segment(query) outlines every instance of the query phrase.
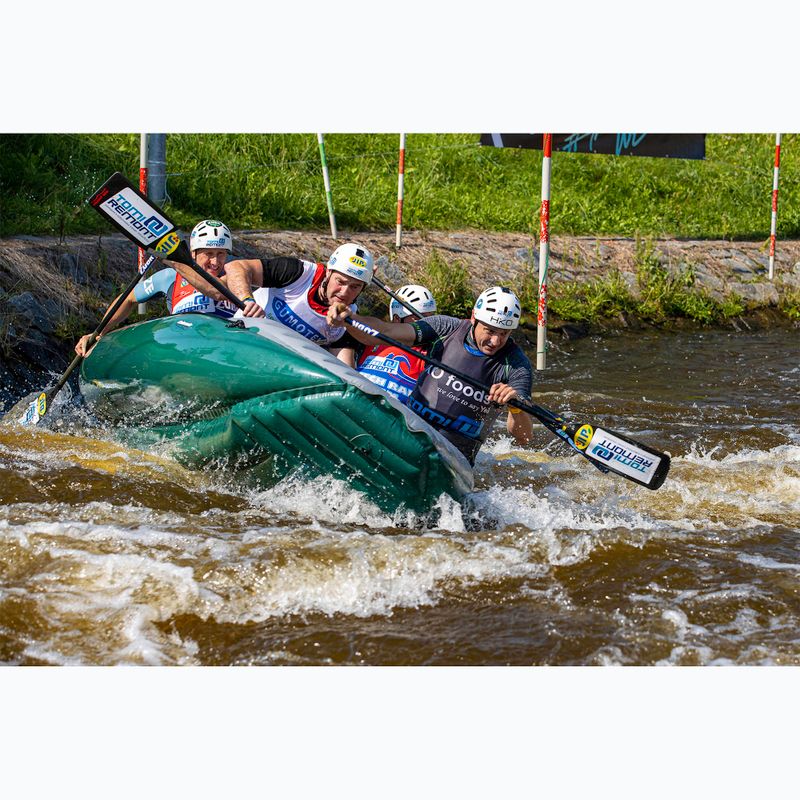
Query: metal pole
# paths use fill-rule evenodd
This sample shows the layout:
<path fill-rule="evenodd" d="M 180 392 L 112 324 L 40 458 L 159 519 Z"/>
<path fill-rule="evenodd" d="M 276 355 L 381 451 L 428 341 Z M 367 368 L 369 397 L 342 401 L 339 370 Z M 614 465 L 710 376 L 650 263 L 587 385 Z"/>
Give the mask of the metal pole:
<path fill-rule="evenodd" d="M 140 158 L 139 181 L 139 188 L 143 195 L 147 196 L 148 158 L 148 133 L 140 133 Z M 138 270 L 140 274 L 144 271 L 146 260 L 146 254 L 144 249 L 138 247 Z M 147 303 L 138 303 L 138 314 L 141 315 L 145 314 L 147 309 Z"/>
<path fill-rule="evenodd" d="M 329 176 L 325 153 L 323 134 L 318 133 L 317 137 L 319 145 L 327 203 L 332 237 L 335 241 L 337 238 L 337 230 L 333 206 L 331 189 Z"/>
<path fill-rule="evenodd" d="M 149 191 L 147 196 L 157 205 L 163 205 L 166 199 L 166 134 L 151 134 L 150 139 L 148 158 L 149 162 L 148 167 Z"/>
<path fill-rule="evenodd" d="M 776 136 L 776 142 L 774 168 L 772 199 L 771 228 L 769 258 L 769 280 L 773 280 L 776 238 L 777 220 L 778 187 L 780 158 L 780 149 L 781 135 L 779 132 Z"/>
<path fill-rule="evenodd" d="M 543 134 L 542 194 L 540 217 L 539 276 L 538 312 L 537 317 L 537 370 L 545 370 L 546 362 L 547 306 L 547 278 L 549 254 L 550 185 L 552 134 Z"/>
<path fill-rule="evenodd" d="M 405 156 L 406 134 L 401 132 L 400 137 L 400 144 L 398 182 L 397 216 L 396 221 L 396 247 L 401 248 L 403 199 L 404 195 L 404 168 Z"/>

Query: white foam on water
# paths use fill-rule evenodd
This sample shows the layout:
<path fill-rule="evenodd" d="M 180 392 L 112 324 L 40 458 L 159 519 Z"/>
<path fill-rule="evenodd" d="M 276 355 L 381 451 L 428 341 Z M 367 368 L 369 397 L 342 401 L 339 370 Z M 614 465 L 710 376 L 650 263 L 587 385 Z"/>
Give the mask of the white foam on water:
<path fill-rule="evenodd" d="M 212 592 L 197 581 L 192 565 L 176 563 L 174 536 L 156 531 L 129 531 L 112 526 L 77 523 L 38 522 L 27 524 L 22 532 L 3 520 L 0 524 L 0 548 L 11 539 L 28 550 L 25 554 L 13 553 L 16 571 L 28 570 L 24 584 L 15 587 L 16 596 L 32 602 L 45 622 L 44 639 L 29 642 L 23 651 L 27 657 L 57 664 L 94 663 L 151 664 L 192 663 L 193 643 L 176 641 L 175 635 L 165 635 L 154 625 L 182 613 L 207 613 L 221 601 Z M 134 541 L 140 552 L 129 552 Z"/>
<path fill-rule="evenodd" d="M 24 656 L 53 663 L 194 664 L 197 645 L 164 631 L 159 625 L 178 615 L 193 615 L 203 620 L 239 624 L 296 614 L 390 615 L 394 609 L 433 605 L 454 585 L 497 581 L 510 576 L 541 576 L 549 567 L 530 560 L 526 549 L 467 536 L 456 538 L 439 533 L 389 536 L 357 530 L 333 530 L 318 523 L 302 528 L 256 528 L 227 539 L 201 532 L 194 535 L 145 527 L 129 528 L 72 521 L 40 521 L 19 526 L 0 519 L 0 550 L 12 540 L 27 552 L 13 556 L 31 572 L 19 590 L 46 622 L 39 639 L 26 644 Z"/>
<path fill-rule="evenodd" d="M 327 615 L 344 614 L 360 617 L 391 614 L 394 609 L 434 605 L 451 584 L 493 581 L 510 576 L 543 574 L 545 565 L 531 563 L 522 549 L 467 539 L 455 539 L 437 534 L 388 536 L 361 532 L 337 533 L 319 531 L 299 543 L 295 537 L 291 550 L 286 542 L 280 548 L 273 536 L 261 537 L 254 531 L 248 536 L 249 558 L 238 563 L 235 575 L 224 590 L 230 602 L 215 612 L 215 620 L 229 622 L 257 622 L 272 617 L 293 614 L 319 613 Z M 280 553 L 279 565 L 275 563 L 276 551 Z"/>
<path fill-rule="evenodd" d="M 750 531 L 765 526 L 783 525 L 789 527 L 800 527 L 800 446 L 782 445 L 765 451 L 748 449 L 714 458 L 717 448 L 705 451 L 695 447 L 687 454 L 673 459 L 671 471 L 663 487 L 654 494 L 658 498 L 653 508 L 653 514 L 668 516 L 675 527 L 681 527 L 689 531 Z"/>
<path fill-rule="evenodd" d="M 760 586 L 751 584 L 725 584 L 721 588 L 672 590 L 655 582 L 650 585 L 653 594 L 638 593 L 630 595 L 631 605 L 624 610 L 616 609 L 611 616 L 618 629 L 612 638 L 628 643 L 601 647 L 587 660 L 592 663 L 609 664 L 641 664 L 641 645 L 648 642 L 649 646 L 670 643 L 669 655 L 652 662 L 657 665 L 679 665 L 774 664 L 785 658 L 785 663 L 798 664 L 797 645 L 800 639 L 796 626 L 796 618 L 792 612 L 766 614 L 755 609 L 770 603 L 770 594 Z"/>
<path fill-rule="evenodd" d="M 800 574 L 800 563 L 796 562 L 792 563 L 780 562 L 774 559 L 755 554 L 743 553 L 738 553 L 736 557 L 738 561 L 756 566 L 762 569 L 794 572 Z"/>

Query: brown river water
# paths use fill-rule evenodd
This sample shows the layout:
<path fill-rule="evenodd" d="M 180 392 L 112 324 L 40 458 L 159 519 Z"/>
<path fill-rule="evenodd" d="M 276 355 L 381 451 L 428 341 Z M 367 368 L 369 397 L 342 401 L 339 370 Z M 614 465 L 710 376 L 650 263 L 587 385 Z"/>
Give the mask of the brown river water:
<path fill-rule="evenodd" d="M 476 491 L 463 506 L 444 499 L 429 520 L 387 515 L 340 481 L 288 482 L 263 492 L 238 486 L 231 474 L 186 471 L 163 453 L 126 449 L 114 441 L 114 430 L 97 430 L 85 412 L 51 412 L 47 429 L 0 426 L 0 663 L 12 665 L 800 665 L 800 336 L 795 330 L 761 332 L 632 333 L 551 344 L 548 367 L 536 386 L 536 401 L 554 411 L 595 421 L 672 454 L 672 469 L 662 489 L 650 491 L 618 477 L 603 475 L 538 425 L 534 447 L 517 449 L 499 429 L 476 463 Z"/>

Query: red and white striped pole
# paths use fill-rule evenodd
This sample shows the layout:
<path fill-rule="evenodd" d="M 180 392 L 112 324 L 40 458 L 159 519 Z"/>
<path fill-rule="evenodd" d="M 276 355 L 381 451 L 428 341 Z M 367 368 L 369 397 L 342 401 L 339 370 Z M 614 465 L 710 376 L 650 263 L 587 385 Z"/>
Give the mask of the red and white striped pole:
<path fill-rule="evenodd" d="M 147 176 L 148 146 L 148 133 L 140 133 L 140 158 L 139 181 L 139 189 L 143 195 L 147 196 Z M 144 249 L 138 247 L 138 270 L 140 274 L 144 271 L 146 259 L 146 254 Z M 147 303 L 139 303 L 137 311 L 141 315 L 146 313 Z"/>
<path fill-rule="evenodd" d="M 543 134 L 542 194 L 540 214 L 539 276 L 538 310 L 537 319 L 537 349 L 536 370 L 545 370 L 546 362 L 547 306 L 547 277 L 549 257 L 550 186 L 552 134 Z"/>
<path fill-rule="evenodd" d="M 780 149 L 781 135 L 779 132 L 776 136 L 776 142 L 774 168 L 772 199 L 771 226 L 769 260 L 769 280 L 773 280 L 777 222 L 778 187 L 780 160 Z"/>
<path fill-rule="evenodd" d="M 396 247 L 401 248 L 403 199 L 404 195 L 404 175 L 406 134 L 401 132 L 400 137 L 398 184 L 397 215 L 396 222 Z"/>

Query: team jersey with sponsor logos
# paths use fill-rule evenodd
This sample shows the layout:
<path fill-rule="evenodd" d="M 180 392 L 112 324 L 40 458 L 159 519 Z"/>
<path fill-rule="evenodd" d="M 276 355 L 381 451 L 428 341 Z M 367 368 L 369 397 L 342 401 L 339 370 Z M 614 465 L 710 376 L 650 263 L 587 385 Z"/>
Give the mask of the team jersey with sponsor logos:
<path fill-rule="evenodd" d="M 423 372 L 406 405 L 452 442 L 473 465 L 478 451 L 501 409 L 487 400 L 484 392 L 441 368 L 428 366 Z M 412 323 L 417 333 L 417 344 L 431 342 L 428 352 L 429 356 L 476 380 L 480 384 L 488 387 L 495 383 L 505 383 L 515 388 L 522 400 L 530 400 L 532 373 L 530 362 L 518 346 L 510 338 L 502 349 L 493 355 L 485 355 L 476 348 L 470 337 L 472 322 L 442 315 L 437 315 Z"/>
<path fill-rule="evenodd" d="M 226 318 L 231 318 L 237 309 L 234 305 L 227 301 L 216 301 L 199 292 L 172 268 L 165 268 L 139 282 L 134 289 L 135 299 L 139 302 L 145 302 L 160 295 L 165 296 L 168 308 L 170 314 L 189 313 L 207 313 Z"/>
<path fill-rule="evenodd" d="M 319 288 L 325 277 L 325 265 L 297 259 L 299 274 L 295 280 L 283 286 L 265 286 L 254 291 L 253 296 L 256 302 L 262 307 L 267 318 L 280 322 L 310 340 L 323 345 L 330 345 L 342 338 L 346 331 L 345 326 L 335 327 L 328 325 L 326 317 L 329 306 L 320 304 L 316 299 Z M 264 275 L 265 283 L 270 281 L 266 268 L 270 262 L 261 260 L 265 268 Z M 354 304 L 349 307 L 352 313 L 357 312 L 357 306 Z"/>
<path fill-rule="evenodd" d="M 425 367 L 425 362 L 420 358 L 392 345 L 378 344 L 364 349 L 356 361 L 356 369 L 371 381 L 405 403 L 416 385 L 420 375 Z M 424 348 L 412 348 L 426 355 L 428 353 Z"/>

